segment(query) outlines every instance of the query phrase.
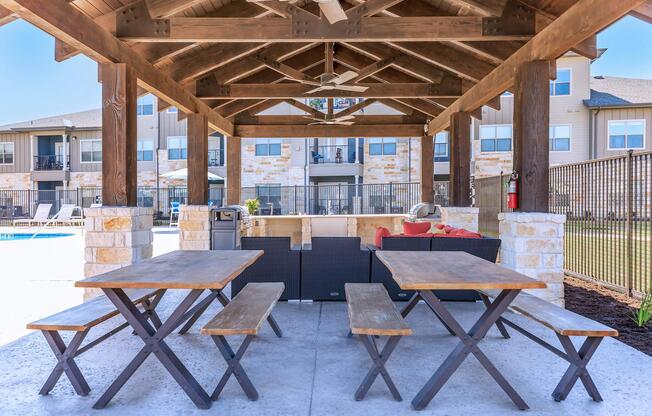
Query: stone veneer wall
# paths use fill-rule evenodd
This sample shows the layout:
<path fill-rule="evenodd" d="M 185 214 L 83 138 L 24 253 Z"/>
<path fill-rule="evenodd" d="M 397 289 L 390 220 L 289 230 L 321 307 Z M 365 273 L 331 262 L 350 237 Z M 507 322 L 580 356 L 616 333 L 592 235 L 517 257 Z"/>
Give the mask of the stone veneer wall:
<path fill-rule="evenodd" d="M 377 183 L 402 182 L 420 182 L 420 138 L 414 138 L 410 141 L 406 138 L 398 138 L 396 148 L 396 155 L 369 155 L 369 145 L 368 140 L 365 140 L 364 149 L 365 154 L 364 159 L 364 183 L 368 184 Z M 411 161 L 407 156 L 411 154 Z"/>
<path fill-rule="evenodd" d="M 479 228 L 478 224 L 479 208 L 475 207 L 443 207 L 439 206 L 441 213 L 441 223 L 458 228 L 462 228 L 474 232 L 478 232 Z"/>
<path fill-rule="evenodd" d="M 504 173 L 511 173 L 513 169 L 512 152 L 481 152 L 480 144 L 480 140 L 473 140 L 473 161 L 474 167 L 473 174 L 475 178 L 489 177 L 499 175 L 501 171 Z"/>
<path fill-rule="evenodd" d="M 84 270 L 85 278 L 108 272 L 115 269 L 139 262 L 152 257 L 152 248 L 153 236 L 152 232 L 153 220 L 153 208 L 124 207 L 102 207 L 84 209 L 85 217 L 85 261 Z M 86 289 L 84 298 L 88 299 L 100 293 L 100 289 Z"/>
<path fill-rule="evenodd" d="M 531 290 L 532 294 L 561 306 L 564 305 L 563 269 L 564 257 L 564 226 L 566 219 L 565 215 L 542 213 L 500 213 L 498 217 L 501 243 L 500 257 L 502 265 L 506 267 L 546 283 L 548 287 L 544 289 Z"/>
<path fill-rule="evenodd" d="M 0 190 L 28 190 L 33 188 L 33 184 L 31 180 L 31 173 L 0 173 Z"/>
<path fill-rule="evenodd" d="M 211 237 L 210 233 L 210 207 L 202 205 L 190 205 L 186 206 L 181 206 L 179 220 L 179 250 L 210 250 L 210 241 Z"/>
<path fill-rule="evenodd" d="M 255 156 L 255 139 L 243 139 L 241 159 L 241 179 L 242 187 L 252 187 L 261 184 L 274 184 L 284 186 L 303 185 L 304 181 L 304 170 L 303 166 L 294 166 L 292 162 L 292 150 L 291 143 L 281 143 L 281 156 Z"/>

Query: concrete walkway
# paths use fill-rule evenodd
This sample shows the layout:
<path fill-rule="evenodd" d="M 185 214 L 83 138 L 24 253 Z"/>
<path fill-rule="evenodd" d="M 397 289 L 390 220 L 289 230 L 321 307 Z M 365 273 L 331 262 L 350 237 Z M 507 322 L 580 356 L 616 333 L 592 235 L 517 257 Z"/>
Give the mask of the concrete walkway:
<path fill-rule="evenodd" d="M 394 402 L 384 384 L 378 379 L 363 402 L 355 402 L 353 393 L 372 363 L 359 340 L 347 338 L 348 322 L 345 303 L 316 303 L 312 304 L 280 303 L 275 310 L 277 320 L 285 332 L 285 338 L 277 339 L 267 324 L 241 361 L 261 395 L 257 402 L 249 402 L 234 379 L 230 380 L 221 397 L 208 411 L 196 409 L 155 358 L 150 357 L 105 410 L 97 411 L 90 409 L 93 403 L 142 345 L 140 339 L 125 331 L 77 359 L 93 391 L 88 397 L 76 397 L 67 380 L 63 379 L 48 397 L 36 394 L 55 362 L 40 333 L 31 334 L 0 348 L 0 415 L 168 415 L 215 414 L 244 416 L 253 415 L 440 415 L 629 415 L 649 415 L 652 392 L 647 382 L 652 371 L 652 358 L 610 338 L 604 342 L 591 363 L 590 370 L 605 400 L 602 404 L 591 402 L 579 383 L 564 403 L 557 403 L 549 396 L 566 368 L 565 362 L 516 333 L 511 340 L 503 340 L 493 328 L 481 347 L 518 390 L 532 409 L 526 413 L 519 412 L 473 357 L 467 360 L 426 410 L 418 413 L 410 409 L 410 401 L 457 342 L 436 321 L 424 304 L 418 306 L 408 319 L 416 334 L 402 340 L 387 366 L 404 398 L 403 402 Z M 205 389 L 211 392 L 226 366 L 210 339 L 199 334 L 199 327 L 220 308 L 214 304 L 201 321 L 186 336 L 170 335 L 169 344 Z M 479 303 L 456 303 L 450 308 L 466 328 L 470 326 L 484 309 Z M 523 317 L 513 316 L 514 320 L 554 343 L 556 339 L 553 333 Z M 161 314 L 167 315 L 183 293 L 168 292 L 160 307 Z M 115 319 L 101 328 L 117 324 Z"/>

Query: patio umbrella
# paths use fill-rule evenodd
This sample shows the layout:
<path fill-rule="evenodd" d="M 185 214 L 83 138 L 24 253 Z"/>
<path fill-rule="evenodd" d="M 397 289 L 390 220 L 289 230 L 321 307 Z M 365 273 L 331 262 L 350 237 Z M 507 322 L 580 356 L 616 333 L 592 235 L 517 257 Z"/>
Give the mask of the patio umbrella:
<path fill-rule="evenodd" d="M 177 180 L 187 180 L 188 176 L 188 172 L 187 168 L 181 169 L 162 174 L 160 176 L 168 179 Z M 208 172 L 208 181 L 222 181 L 225 179 L 218 175 Z"/>

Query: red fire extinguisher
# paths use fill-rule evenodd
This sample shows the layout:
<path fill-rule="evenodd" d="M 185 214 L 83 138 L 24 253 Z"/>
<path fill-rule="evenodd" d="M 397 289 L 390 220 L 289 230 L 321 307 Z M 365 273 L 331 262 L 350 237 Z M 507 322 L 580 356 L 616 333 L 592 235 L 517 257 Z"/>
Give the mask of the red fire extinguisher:
<path fill-rule="evenodd" d="M 518 209 L 518 174 L 514 171 L 511 175 L 507 183 L 508 198 L 507 203 L 508 208 L 513 209 Z"/>

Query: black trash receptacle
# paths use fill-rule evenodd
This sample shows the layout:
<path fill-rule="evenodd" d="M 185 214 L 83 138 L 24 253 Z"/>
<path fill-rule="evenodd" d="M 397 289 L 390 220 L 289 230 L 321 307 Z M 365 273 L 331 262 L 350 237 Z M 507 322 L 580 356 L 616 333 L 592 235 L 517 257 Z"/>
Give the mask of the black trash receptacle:
<path fill-rule="evenodd" d="M 329 300 L 345 300 L 344 284 L 348 282 L 365 283 L 370 282 L 370 251 L 365 247 L 361 247 L 359 237 L 313 237 L 310 246 L 302 248 L 301 261 L 301 299 L 318 301 Z"/>

